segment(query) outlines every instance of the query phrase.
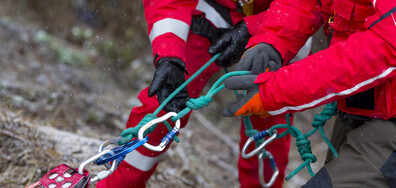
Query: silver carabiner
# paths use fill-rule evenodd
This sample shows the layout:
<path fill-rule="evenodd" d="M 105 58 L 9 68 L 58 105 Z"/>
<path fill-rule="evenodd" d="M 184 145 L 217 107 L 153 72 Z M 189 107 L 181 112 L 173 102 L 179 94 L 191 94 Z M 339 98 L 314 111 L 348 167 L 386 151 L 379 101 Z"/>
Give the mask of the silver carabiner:
<path fill-rule="evenodd" d="M 252 142 L 256 140 L 255 139 L 254 136 L 250 137 L 246 142 L 243 147 L 241 152 L 241 156 L 245 159 L 246 159 L 250 158 L 258 153 L 266 146 L 274 140 L 276 139 L 277 135 L 278 135 L 276 130 L 274 130 L 273 135 L 262 143 L 261 145 L 257 147 L 252 151 L 250 153 L 246 153 L 247 149 Z"/>
<path fill-rule="evenodd" d="M 263 153 L 261 152 L 258 157 L 259 167 L 259 180 L 262 187 L 267 188 L 273 186 L 273 185 L 279 174 L 279 170 L 277 166 L 274 158 L 272 154 L 268 151 L 266 151 L 266 154 L 269 161 L 271 167 L 273 171 L 273 173 L 269 182 L 267 184 L 265 181 L 264 176 L 264 172 Z"/>
<path fill-rule="evenodd" d="M 107 154 L 115 155 L 114 154 L 113 150 L 107 149 L 95 155 L 81 163 L 78 169 L 78 173 L 81 174 L 83 174 L 84 167 L 88 164 L 95 161 L 101 157 Z M 100 172 L 92 178 L 91 178 L 90 182 L 92 183 L 103 179 L 105 178 L 114 172 L 117 166 L 117 161 L 115 160 L 113 160 L 112 164 L 110 168 L 110 169 L 103 171 Z"/>
<path fill-rule="evenodd" d="M 113 139 L 110 139 L 105 141 L 99 145 L 98 152 L 101 153 L 104 149 L 106 147 L 111 144 L 116 144 L 122 140 L 123 140 L 123 137 L 120 136 Z M 105 163 L 104 165 L 107 169 L 111 169 L 112 167 L 109 163 Z"/>
<path fill-rule="evenodd" d="M 117 138 L 107 140 L 100 144 L 99 147 L 98 151 L 99 153 L 103 151 L 104 148 L 111 144 L 116 144 L 122 140 L 123 140 L 123 137 L 119 136 L 120 137 L 115 137 Z"/>
<path fill-rule="evenodd" d="M 154 146 L 150 144 L 146 143 L 143 144 L 145 147 L 153 151 L 162 151 L 164 150 L 166 145 L 170 142 L 170 139 L 165 139 L 167 138 L 171 138 L 167 135 L 171 135 L 172 138 L 179 131 L 180 127 L 180 119 L 178 119 L 175 123 L 175 127 L 162 139 L 160 144 L 158 146 Z M 169 112 L 163 116 L 152 120 L 142 126 L 138 133 L 138 138 L 139 140 L 143 140 L 144 132 L 150 127 L 167 120 L 168 119 L 172 117 L 177 116 L 177 113 L 173 112 Z"/>

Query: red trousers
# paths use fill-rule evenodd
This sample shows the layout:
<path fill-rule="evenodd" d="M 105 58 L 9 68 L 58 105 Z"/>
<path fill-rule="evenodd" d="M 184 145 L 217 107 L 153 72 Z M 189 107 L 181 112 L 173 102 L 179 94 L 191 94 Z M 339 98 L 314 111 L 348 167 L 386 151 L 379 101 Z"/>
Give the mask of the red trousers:
<path fill-rule="evenodd" d="M 115 187 L 119 188 L 126 187 L 145 187 L 146 183 L 154 171 L 162 155 L 167 149 L 161 152 L 150 151 L 144 147 L 139 147 L 134 151 L 127 155 L 125 159 L 113 174 L 103 180 L 98 182 L 97 187 Z M 190 76 L 205 64 L 211 57 L 207 50 L 210 45 L 209 41 L 205 38 L 190 33 L 186 50 L 187 58 L 186 66 Z M 280 173 L 273 187 L 281 188 L 284 177 L 284 171 L 288 162 L 288 154 L 290 146 L 290 137 L 286 137 L 277 139 L 265 148 L 272 153 L 278 166 Z M 239 179 L 242 187 L 261 187 L 258 178 L 258 162 L 257 155 L 249 159 L 244 159 L 240 156 L 238 161 Z M 157 109 L 159 105 L 156 97 L 149 98 L 147 92 L 147 88 L 140 92 L 138 97 L 143 106 L 134 107 L 131 112 L 127 124 L 127 128 L 136 126 L 143 118 L 147 113 L 152 113 Z M 203 88 L 207 82 L 220 68 L 214 64 L 206 69 L 206 70 L 190 83 L 187 87 L 190 97 L 195 98 L 199 97 Z M 257 117 L 252 117 L 253 127 L 258 130 L 263 130 L 277 124 L 285 124 L 285 117 L 274 116 L 264 119 Z M 149 134 L 149 143 L 155 146 L 159 144 L 161 140 L 168 131 L 164 125 L 160 124 L 155 130 Z M 265 159 L 264 167 L 264 171 L 266 182 L 270 179 L 272 174 L 272 170 Z M 242 148 L 247 139 L 244 133 L 244 127 L 242 124 L 241 129 L 241 135 L 240 148 Z M 189 114 L 181 119 L 181 127 L 184 127 L 188 122 Z M 167 112 L 161 111 L 157 116 L 161 116 Z M 252 143 L 249 152 L 255 146 Z"/>

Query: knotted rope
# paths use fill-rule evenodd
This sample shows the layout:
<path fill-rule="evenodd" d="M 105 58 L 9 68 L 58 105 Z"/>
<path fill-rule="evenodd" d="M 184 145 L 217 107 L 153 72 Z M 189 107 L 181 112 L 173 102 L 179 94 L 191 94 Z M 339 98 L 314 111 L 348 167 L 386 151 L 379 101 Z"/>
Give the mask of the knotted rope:
<path fill-rule="evenodd" d="M 314 128 L 310 132 L 303 134 L 295 127 L 291 125 L 290 118 L 290 114 L 286 114 L 286 124 L 279 124 L 270 128 L 269 133 L 271 136 L 275 129 L 286 128 L 286 131 L 278 135 L 277 138 L 281 138 L 289 134 L 296 138 L 296 144 L 301 158 L 304 162 L 284 179 L 289 180 L 302 169 L 306 166 L 310 175 L 314 176 L 310 163 L 316 163 L 316 156 L 312 153 L 310 143 L 308 137 L 314 134 L 319 129 L 320 133 L 327 144 L 337 158 L 338 154 L 333 146 L 325 134 L 323 128 L 325 122 L 333 116 L 337 114 L 337 107 L 335 102 L 326 105 L 324 110 L 318 115 L 317 114 L 313 117 L 315 118 L 312 124 Z M 119 143 L 122 144 L 128 142 L 134 138 L 136 138 L 141 127 L 150 121 L 156 118 L 158 114 L 172 98 L 184 88 L 216 60 L 220 54 L 216 54 L 203 66 L 163 101 L 153 114 L 148 114 L 141 120 L 137 126 L 125 130 L 120 134 L 124 139 Z M 234 72 L 227 73 L 218 80 L 216 82 L 211 88 L 206 95 L 195 99 L 191 99 L 186 102 L 186 108 L 179 112 L 177 116 L 170 118 L 173 122 L 183 117 L 193 110 L 197 110 L 209 105 L 212 100 L 213 95 L 214 95 L 220 91 L 225 87 L 222 83 L 226 78 L 233 76 L 250 74 L 250 71 L 236 71 Z M 249 117 L 242 117 L 245 125 L 245 133 L 248 138 L 258 133 L 253 127 Z M 150 133 L 157 127 L 153 126 L 145 131 L 145 134 Z M 164 123 L 170 131 L 172 129 L 169 123 L 165 121 Z M 261 139 L 256 142 L 256 146 L 261 144 L 265 140 Z M 265 148 L 263 149 L 262 153 L 266 156 Z M 178 142 L 177 136 L 174 141 Z"/>

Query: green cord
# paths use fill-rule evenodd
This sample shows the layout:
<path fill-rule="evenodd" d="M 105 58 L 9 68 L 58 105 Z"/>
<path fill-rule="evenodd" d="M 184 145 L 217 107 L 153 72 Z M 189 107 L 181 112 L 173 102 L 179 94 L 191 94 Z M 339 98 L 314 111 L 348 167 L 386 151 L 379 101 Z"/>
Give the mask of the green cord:
<path fill-rule="evenodd" d="M 196 72 L 188 79 L 181 85 L 169 96 L 160 105 L 153 114 L 147 114 L 141 121 L 137 126 L 129 128 L 123 131 L 121 135 L 124 139 L 118 144 L 123 144 L 128 142 L 134 138 L 136 138 L 141 127 L 151 120 L 155 118 L 158 114 L 171 99 L 194 79 L 200 74 L 216 60 L 220 54 L 216 54 Z M 178 115 L 170 119 L 173 121 L 180 119 L 189 113 L 192 109 L 196 110 L 208 105 L 212 101 L 212 97 L 217 93 L 222 90 L 225 86 L 221 83 L 229 77 L 233 76 L 250 74 L 250 71 L 235 71 L 224 75 L 218 80 L 216 82 L 211 88 L 208 92 L 206 96 L 202 96 L 196 99 L 191 99 L 186 103 L 187 107 L 177 114 Z M 144 132 L 147 133 L 151 133 L 157 126 L 152 126 Z M 169 123 L 164 123 L 170 131 L 172 129 Z M 175 135 L 175 141 L 178 142 L 178 139 Z"/>
<path fill-rule="evenodd" d="M 286 131 L 278 135 L 277 138 L 281 138 L 289 134 L 296 138 L 296 144 L 302 160 L 304 161 L 301 165 L 289 174 L 285 179 L 288 180 L 291 178 L 305 167 L 306 167 L 310 175 L 314 176 L 310 163 L 316 162 L 316 156 L 312 154 L 310 142 L 307 138 L 312 135 L 318 130 L 332 152 L 337 158 L 338 153 L 325 134 L 323 128 L 325 122 L 333 116 L 337 114 L 337 106 L 335 101 L 334 103 L 327 104 L 321 114 L 315 116 L 314 122 L 312 124 L 313 128 L 310 132 L 303 134 L 295 127 L 291 125 L 290 114 L 286 114 L 286 124 L 280 124 L 272 126 L 269 131 L 269 134 L 272 135 L 275 129 L 286 128 Z M 125 139 L 119 143 L 121 144 L 128 142 L 134 138 L 136 138 L 140 128 L 148 122 L 157 117 L 158 113 L 164 108 L 166 104 L 193 80 L 215 61 L 221 53 L 215 55 L 187 80 L 181 85 L 170 95 L 160 105 L 153 114 L 147 114 L 137 126 L 124 130 L 120 135 Z M 221 83 L 229 77 L 233 76 L 250 74 L 250 71 L 236 71 L 227 73 L 218 80 L 216 82 L 211 88 L 206 95 L 195 99 L 190 99 L 186 104 L 187 107 L 178 113 L 178 115 L 170 119 L 173 121 L 180 119 L 186 115 L 192 110 L 196 110 L 208 105 L 212 100 L 213 96 L 226 87 Z M 250 118 L 244 115 L 243 120 L 245 127 L 245 133 L 247 137 L 251 137 L 259 132 L 253 128 Z M 146 132 L 151 133 L 157 126 L 153 126 L 146 130 Z M 165 121 L 164 123 L 170 131 L 172 128 L 169 123 Z M 260 145 L 265 140 L 263 139 L 256 142 L 256 146 Z M 265 159 L 266 154 L 265 149 L 262 150 Z M 179 141 L 177 137 L 175 137 L 175 142 Z M 238 91 L 234 91 L 236 95 L 238 95 Z"/>

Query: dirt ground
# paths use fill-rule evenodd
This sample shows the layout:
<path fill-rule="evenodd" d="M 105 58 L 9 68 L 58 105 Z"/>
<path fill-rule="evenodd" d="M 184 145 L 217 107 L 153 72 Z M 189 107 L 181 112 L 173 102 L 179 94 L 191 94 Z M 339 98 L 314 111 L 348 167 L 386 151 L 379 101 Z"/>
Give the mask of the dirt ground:
<path fill-rule="evenodd" d="M 64 163 L 76 168 L 83 161 L 96 153 L 98 145 L 105 140 L 117 137 L 123 130 L 131 108 L 140 104 L 137 98 L 138 92 L 149 84 L 153 71 L 150 46 L 146 34 L 146 26 L 143 19 L 142 5 L 136 1 L 89 1 L 88 10 L 83 11 L 68 1 L 22 1 L 2 0 L 0 4 L 0 187 L 24 187 L 36 181 L 48 171 L 56 166 Z M 179 135 L 180 143 L 173 144 L 148 183 L 148 187 L 239 187 L 236 166 L 238 155 L 239 120 L 235 118 L 225 118 L 220 116 L 220 111 L 232 93 L 222 92 L 209 107 L 193 113 L 189 124 Z M 319 136 L 315 134 L 311 140 L 313 144 L 313 153 L 317 155 L 318 161 L 312 166 L 315 173 L 322 165 L 327 148 Z M 311 129 L 309 125 L 312 120 L 312 114 L 321 109 L 315 109 L 310 111 L 296 114 L 295 125 L 306 132 Z M 291 180 L 285 183 L 284 187 L 290 188 L 299 187 L 310 178 L 305 169 Z M 292 148 L 290 152 L 290 161 L 287 172 L 293 170 L 302 163 L 295 146 L 295 139 L 292 139 Z M 100 166 L 91 165 L 86 167 L 92 175 L 106 169 Z M 326 126 L 327 134 L 331 128 Z"/>

